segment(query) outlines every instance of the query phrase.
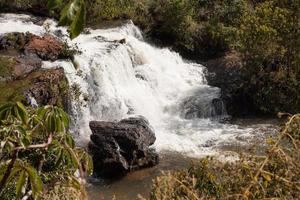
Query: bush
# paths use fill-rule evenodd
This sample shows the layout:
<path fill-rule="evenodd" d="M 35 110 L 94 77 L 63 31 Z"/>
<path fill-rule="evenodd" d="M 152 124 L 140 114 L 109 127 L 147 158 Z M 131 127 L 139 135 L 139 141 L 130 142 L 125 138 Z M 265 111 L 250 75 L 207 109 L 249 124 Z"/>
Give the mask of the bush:
<path fill-rule="evenodd" d="M 268 139 L 267 144 L 269 145 L 264 155 L 260 156 L 252 154 L 243 154 L 237 162 L 222 163 L 211 158 L 202 159 L 199 163 L 189 169 L 167 174 L 157 178 L 154 182 L 150 198 L 151 200 L 174 199 L 199 200 L 202 199 L 230 199 L 235 200 L 239 199 L 243 200 L 274 199 L 285 199 L 294 200 L 299 199 L 300 191 L 300 114 L 296 115 L 290 116 L 278 137 Z"/>
<path fill-rule="evenodd" d="M 163 44 L 171 45 L 184 54 L 197 59 L 204 59 L 216 56 L 223 53 L 231 47 L 237 31 L 236 29 L 239 25 L 244 12 L 247 8 L 247 3 L 243 0 L 228 1 L 230 0 L 222 1 L 218 0 L 210 1 L 182 0 L 156 0 L 149 3 L 148 13 L 147 15 L 150 20 L 146 29 L 147 32 L 150 37 L 160 40 Z"/>
<path fill-rule="evenodd" d="M 135 4 L 136 4 L 134 0 L 125 0 L 127 1 L 121 0 L 105 0 L 107 1 L 99 0 L 87 0 L 87 10 L 88 16 L 87 16 L 89 23 L 98 23 L 102 20 L 107 20 L 120 19 L 124 18 L 127 19 L 132 17 L 134 12 Z"/>
<path fill-rule="evenodd" d="M 62 109 L 51 106 L 46 106 L 38 109 L 26 108 L 20 103 L 9 103 L 0 107 L 0 137 L 1 141 L 0 150 L 0 195 L 1 199 L 20 199 L 24 197 L 36 199 L 46 199 L 64 195 L 67 199 L 86 199 L 85 189 L 80 180 L 87 174 L 91 173 L 92 167 L 92 162 L 90 157 L 83 149 L 76 147 L 72 136 L 68 133 L 69 119 Z M 74 176 L 77 170 L 80 176 Z M 77 198 L 73 198 L 73 194 L 77 194 Z M 67 197 L 69 190 L 70 198 Z"/>
<path fill-rule="evenodd" d="M 300 72 L 299 68 L 300 64 L 300 31 L 295 31 L 300 29 L 299 19 L 300 17 L 300 5 L 299 1 L 294 1 L 290 2 L 284 1 L 270 0 L 257 5 L 253 12 L 249 11 L 244 16 L 239 30 L 238 49 L 242 54 L 245 62 L 245 69 L 249 79 L 245 83 L 244 88 L 247 94 L 252 94 L 249 97 L 261 111 L 268 113 L 274 113 L 280 111 L 295 113 L 300 112 Z"/>

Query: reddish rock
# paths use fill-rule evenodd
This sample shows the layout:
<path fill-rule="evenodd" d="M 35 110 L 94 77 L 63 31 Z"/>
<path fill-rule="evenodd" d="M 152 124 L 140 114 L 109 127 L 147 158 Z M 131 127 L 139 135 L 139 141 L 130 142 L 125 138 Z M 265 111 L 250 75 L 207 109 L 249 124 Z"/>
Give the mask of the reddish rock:
<path fill-rule="evenodd" d="M 67 59 L 68 58 L 73 58 L 73 56 L 77 51 L 73 49 L 69 49 L 67 45 L 60 41 L 54 36 L 48 35 L 42 37 L 29 33 L 20 33 L 14 32 L 12 33 L 8 33 L 0 36 L 0 54 L 3 55 L 16 56 L 22 55 L 33 58 L 36 57 L 35 59 L 48 60 L 54 61 L 61 58 Z"/>
<path fill-rule="evenodd" d="M 42 37 L 34 35 L 30 33 L 9 33 L 0 36 L 0 91 L 6 91 L 4 92 L 0 92 L 0 100 L 5 102 L 10 101 L 22 101 L 26 104 L 29 103 L 28 99 L 34 98 L 39 106 L 51 104 L 66 108 L 67 110 L 68 104 L 68 82 L 62 68 L 54 69 L 41 69 L 42 61 L 45 60 L 51 60 L 53 61 L 59 58 L 69 58 L 72 54 L 73 51 L 68 51 L 64 43 L 61 42 L 52 36 L 46 36 Z"/>
<path fill-rule="evenodd" d="M 58 59 L 64 48 L 64 44 L 55 38 L 51 36 L 47 36 L 41 37 L 37 36 L 33 36 L 26 46 L 25 47 L 25 53 L 28 54 L 35 54 L 39 57 L 44 60 L 53 60 L 53 61 Z"/>

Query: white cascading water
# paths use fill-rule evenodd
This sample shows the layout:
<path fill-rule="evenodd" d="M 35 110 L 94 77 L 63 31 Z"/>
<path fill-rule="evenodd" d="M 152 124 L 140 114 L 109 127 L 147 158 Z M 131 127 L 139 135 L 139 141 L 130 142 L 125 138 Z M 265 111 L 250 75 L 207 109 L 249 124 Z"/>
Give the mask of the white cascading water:
<path fill-rule="evenodd" d="M 0 34 L 11 32 L 29 32 L 39 35 L 50 34 L 55 35 L 64 40 L 71 46 L 77 46 L 82 53 L 75 56 L 74 62 L 63 60 L 52 62 L 44 62 L 43 68 L 63 67 L 70 84 L 79 90 L 79 99 L 72 101 L 71 116 L 72 114 L 74 134 L 78 134 L 77 141 L 81 144 L 86 144 L 91 133 L 88 125 L 91 120 L 103 120 L 114 121 L 134 115 L 142 115 L 149 120 L 155 131 L 157 139 L 155 146 L 159 151 L 175 151 L 184 153 L 191 156 L 201 156 L 216 153 L 216 148 L 219 144 L 234 141 L 238 135 L 248 136 L 252 129 L 241 129 L 237 126 L 222 124 L 211 118 L 227 115 L 221 103 L 217 106 L 212 102 L 220 97 L 220 89 L 208 86 L 205 77 L 205 67 L 201 65 L 184 61 L 180 55 L 165 48 L 161 49 L 150 45 L 145 42 L 139 29 L 131 22 L 126 23 L 120 27 L 92 30 L 87 34 L 83 34 L 71 41 L 67 36 L 66 28 L 56 27 L 56 22 L 52 20 L 45 20 L 42 25 L 33 24 L 33 17 L 26 15 L 4 14 L 0 17 Z"/>

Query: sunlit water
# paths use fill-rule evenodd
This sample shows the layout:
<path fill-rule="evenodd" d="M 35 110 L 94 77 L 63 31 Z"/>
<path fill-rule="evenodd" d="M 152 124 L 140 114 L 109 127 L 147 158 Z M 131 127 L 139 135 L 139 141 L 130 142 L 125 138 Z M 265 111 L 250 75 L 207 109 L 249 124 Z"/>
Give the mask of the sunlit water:
<path fill-rule="evenodd" d="M 237 136 L 251 136 L 252 128 L 242 128 L 238 126 L 219 123 L 216 119 L 227 115 L 223 107 L 221 113 L 216 113 L 216 108 L 212 105 L 212 101 L 219 98 L 220 90 L 208 85 L 205 76 L 205 66 L 183 60 L 180 55 L 166 48 L 157 48 L 145 42 L 139 29 L 130 21 L 118 27 L 105 29 L 90 30 L 90 34 L 82 34 L 71 42 L 64 27 L 56 27 L 56 22 L 52 20 L 39 21 L 27 15 L 3 14 L 0 18 L 0 34 L 11 32 L 30 32 L 38 35 L 51 34 L 67 42 L 70 46 L 77 47 L 82 53 L 75 56 L 74 62 L 63 60 L 52 62 L 44 62 L 43 68 L 63 67 L 70 84 L 80 89 L 80 98 L 72 102 L 71 114 L 73 121 L 73 128 L 74 134 L 78 135 L 77 140 L 79 144 L 86 144 L 91 133 L 87 123 L 92 120 L 105 120 L 112 121 L 135 115 L 142 115 L 149 120 L 155 131 L 157 139 L 155 146 L 159 151 L 164 150 L 180 152 L 192 156 L 216 154 L 215 147 L 226 141 L 235 141 Z M 126 42 L 117 42 L 124 39 Z"/>
<path fill-rule="evenodd" d="M 257 127 L 243 126 L 236 124 L 228 124 L 220 123 L 219 120 L 227 116 L 225 109 L 221 103 L 212 103 L 220 98 L 220 89 L 208 85 L 205 76 L 206 67 L 184 60 L 179 54 L 166 48 L 158 48 L 145 42 L 139 29 L 130 21 L 113 28 L 90 30 L 88 34 L 83 34 L 71 41 L 68 37 L 66 28 L 57 26 L 56 22 L 50 19 L 40 20 L 27 15 L 3 14 L 0 17 L 0 34 L 11 32 L 29 32 L 39 35 L 50 34 L 78 49 L 82 53 L 75 55 L 74 62 L 63 60 L 42 63 L 44 68 L 63 67 L 70 84 L 74 88 L 80 88 L 80 98 L 72 101 L 70 112 L 72 119 L 72 129 L 79 145 L 86 145 L 89 140 L 90 130 L 88 125 L 91 120 L 103 120 L 114 121 L 134 115 L 141 115 L 147 118 L 155 131 L 157 139 L 154 146 L 160 152 L 176 152 L 183 156 L 197 157 L 222 154 L 221 148 L 225 144 L 248 143 L 254 136 L 258 137 L 264 131 L 258 131 Z M 176 166 L 176 159 L 170 159 L 169 165 Z"/>

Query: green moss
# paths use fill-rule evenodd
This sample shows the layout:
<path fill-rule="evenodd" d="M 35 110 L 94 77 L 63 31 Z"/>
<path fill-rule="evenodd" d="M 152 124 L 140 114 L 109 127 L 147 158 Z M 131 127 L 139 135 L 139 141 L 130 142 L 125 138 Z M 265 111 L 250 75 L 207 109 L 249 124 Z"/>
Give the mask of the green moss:
<path fill-rule="evenodd" d="M 9 57 L 4 56 L 0 56 L 0 77 L 5 78 L 6 78 L 11 76 L 13 71 L 13 67 L 16 63 L 17 62 L 13 59 Z"/>
<path fill-rule="evenodd" d="M 25 98 L 23 94 L 23 91 L 31 86 L 31 82 L 29 80 L 25 79 L 25 80 L 12 81 L 6 82 L 0 82 L 0 104 L 11 102 L 21 101 L 25 100 Z"/>

